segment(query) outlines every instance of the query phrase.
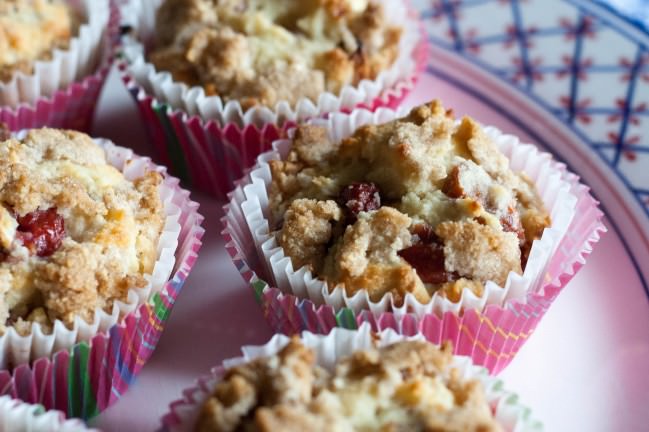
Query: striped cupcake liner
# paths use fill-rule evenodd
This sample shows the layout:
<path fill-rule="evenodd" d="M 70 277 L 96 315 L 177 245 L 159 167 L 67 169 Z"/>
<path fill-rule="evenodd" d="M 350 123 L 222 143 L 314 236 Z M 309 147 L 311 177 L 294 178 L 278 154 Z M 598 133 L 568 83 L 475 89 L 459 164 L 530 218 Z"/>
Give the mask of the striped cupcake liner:
<path fill-rule="evenodd" d="M 209 375 L 199 378 L 194 386 L 185 390 L 182 398 L 171 403 L 169 412 L 162 417 L 162 432 L 176 432 L 193 430 L 200 409 L 228 368 L 256 358 L 275 354 L 288 343 L 289 339 L 282 335 L 276 335 L 264 346 L 242 346 L 243 357 L 226 360 L 221 365 L 214 368 Z M 337 359 L 349 355 L 355 351 L 375 346 L 383 346 L 406 340 L 424 340 L 426 335 L 416 332 L 408 336 L 400 334 L 389 328 L 376 334 L 369 324 L 363 324 L 355 331 L 339 328 L 333 329 L 328 335 L 319 335 L 304 331 L 301 336 L 303 343 L 317 353 L 317 363 L 330 369 Z M 486 398 L 499 425 L 506 431 L 543 431 L 543 425 L 533 417 L 531 410 L 520 403 L 518 396 L 506 390 L 502 381 L 488 374 L 487 369 L 472 364 L 471 359 L 465 356 L 454 356 L 452 365 L 457 368 L 465 379 L 475 379 L 481 382 L 485 390 Z"/>
<path fill-rule="evenodd" d="M 155 168 L 164 175 L 169 194 L 165 199 L 174 207 L 177 216 L 178 234 L 177 246 L 173 255 L 174 266 L 168 279 L 139 304 L 134 304 L 132 311 L 104 332 L 99 332 L 87 340 L 81 340 L 81 334 L 71 347 L 60 349 L 51 356 L 45 357 L 8 369 L 0 370 L 0 395 L 7 395 L 31 403 L 41 404 L 47 409 L 55 409 L 63 412 L 69 417 L 92 418 L 119 400 L 133 382 L 156 348 L 172 308 L 197 257 L 204 231 L 201 226 L 203 218 L 198 212 L 198 203 L 191 200 L 188 191 L 180 188 L 178 179 L 168 176 L 163 168 Z M 127 149 L 109 146 L 111 152 L 122 154 L 128 160 L 138 159 L 138 163 L 151 164 L 148 158 L 137 158 Z M 129 167 L 138 165 L 132 161 Z"/>
<path fill-rule="evenodd" d="M 155 149 L 159 162 L 169 167 L 171 173 L 180 178 L 184 185 L 207 193 L 219 199 L 227 199 L 227 194 L 242 175 L 245 169 L 253 165 L 258 155 L 269 149 L 273 141 L 286 135 L 286 131 L 304 118 L 325 116 L 334 111 L 349 112 L 360 107 L 374 111 L 380 107 L 397 108 L 413 89 L 420 74 L 426 67 L 429 52 L 424 27 L 420 25 L 421 36 L 412 49 L 413 70 L 411 74 L 401 78 L 374 98 L 346 105 L 341 101 L 346 98 L 330 96 L 335 102 L 330 101 L 322 107 L 308 103 L 308 115 L 294 112 L 278 114 L 266 108 L 260 108 L 259 113 L 243 112 L 237 102 L 230 102 L 218 109 L 211 106 L 205 109 L 215 111 L 221 110 L 220 119 L 208 119 L 179 108 L 184 103 L 170 104 L 156 95 L 165 91 L 148 81 L 146 85 L 141 84 L 130 69 L 131 60 L 124 53 L 118 65 L 123 81 L 139 109 L 144 126 Z M 409 20 L 417 20 L 416 13 L 407 3 Z M 333 110 L 323 107 L 338 107 Z M 283 116 L 287 121 L 279 121 Z M 356 92 L 350 88 L 350 94 Z M 197 105 L 195 100 L 191 105 Z"/>
<path fill-rule="evenodd" d="M 598 203 L 575 175 L 567 172 L 564 166 L 557 166 L 576 201 L 572 218 L 534 286 L 539 287 L 523 292 L 518 298 L 508 298 L 502 303 L 460 308 L 456 310 L 428 308 L 423 311 L 418 307 L 400 309 L 355 307 L 348 303 L 337 305 L 296 295 L 287 288 L 283 291 L 271 282 L 270 265 L 259 248 L 264 249 L 250 230 L 257 230 L 256 216 L 265 211 L 257 207 L 266 199 L 257 195 L 257 191 L 264 188 L 263 181 L 258 175 L 266 171 L 261 167 L 243 178 L 229 195 L 230 203 L 224 208 L 223 233 L 227 250 L 244 279 L 252 288 L 266 319 L 275 331 L 286 334 L 296 334 L 304 330 L 325 334 L 337 327 L 352 329 L 367 321 L 375 331 L 391 328 L 405 335 L 421 332 L 433 343 L 452 340 L 456 354 L 470 356 L 475 363 L 486 367 L 494 375 L 506 367 L 533 332 L 539 322 L 554 300 L 583 265 L 605 228 L 601 221 L 603 215 L 598 207 Z M 259 157 L 259 168 L 268 158 L 280 157 L 270 152 Z M 301 279 L 299 272 L 292 272 L 289 278 Z M 254 181 L 257 186 L 246 188 Z"/>
<path fill-rule="evenodd" d="M 48 127 L 71 129 L 87 132 L 91 129 L 96 106 L 103 86 L 109 73 L 119 36 L 119 12 L 115 3 L 111 0 L 109 21 L 103 37 L 101 57 L 99 65 L 94 73 L 62 89 L 57 90 L 50 96 L 41 96 L 33 103 L 22 103 L 16 107 L 5 106 L 0 108 L 0 122 L 6 124 L 11 131 L 16 131 L 33 128 Z"/>

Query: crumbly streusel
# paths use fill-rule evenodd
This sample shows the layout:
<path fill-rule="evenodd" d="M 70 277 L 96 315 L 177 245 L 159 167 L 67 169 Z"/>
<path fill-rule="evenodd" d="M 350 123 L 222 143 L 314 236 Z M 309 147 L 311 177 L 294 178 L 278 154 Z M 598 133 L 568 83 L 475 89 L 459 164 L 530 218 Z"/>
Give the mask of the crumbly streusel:
<path fill-rule="evenodd" d="M 74 18 L 68 7 L 62 0 L 1 0 L 0 5 L 0 81 L 8 81 L 12 79 L 14 72 L 19 71 L 26 73 L 31 73 L 34 60 L 49 59 L 54 48 L 66 48 L 73 33 L 75 25 Z"/>
<path fill-rule="evenodd" d="M 344 85 L 354 85 L 363 79 L 374 79 L 394 62 L 397 56 L 402 29 L 388 24 L 382 6 L 373 0 L 309 0 L 303 1 L 269 0 L 165 0 L 157 15 L 156 47 L 149 57 L 158 70 L 170 71 L 176 80 L 192 85 L 202 85 L 208 94 L 221 96 L 225 100 L 239 100 L 245 108 L 255 105 L 273 106 L 279 101 L 286 100 L 292 105 L 304 97 L 314 100 L 325 91 L 338 93 Z"/>
<path fill-rule="evenodd" d="M 355 352 L 337 363 L 332 373 L 315 364 L 315 352 L 294 339 L 275 356 L 260 358 L 228 370 L 203 407 L 195 429 L 200 432 L 259 431 L 451 431 L 498 431 L 502 428 L 496 423 L 480 381 L 462 379 L 457 369 L 453 368 L 450 345 L 440 349 L 426 342 L 401 342 L 381 348 Z"/>
<path fill-rule="evenodd" d="M 324 127 L 307 125 L 298 126 L 291 150 L 285 160 L 271 162 L 270 208 L 278 242 L 296 269 L 306 265 L 316 276 L 328 280 L 330 289 L 342 285 L 349 296 L 365 288 L 373 301 L 379 301 L 386 293 L 391 293 L 396 304 L 401 304 L 407 292 L 425 304 L 436 292 L 458 302 L 464 287 L 481 296 L 485 283 L 490 280 L 502 286 L 510 272 L 522 273 L 532 244 L 550 224 L 550 218 L 532 182 L 523 174 L 512 172 L 506 158 L 476 122 L 465 117 L 458 123 L 437 101 L 413 109 L 408 116 L 385 124 L 364 126 L 340 143 L 331 142 Z"/>
<path fill-rule="evenodd" d="M 107 163 L 104 151 L 86 135 L 78 132 L 49 129 L 30 130 L 22 141 L 12 138 L 0 142 L 0 335 L 11 325 L 21 334 L 29 334 L 32 322 L 40 322 L 48 333 L 57 318 L 70 327 L 76 316 L 91 322 L 96 308 L 111 309 L 114 301 L 125 300 L 129 289 L 145 285 L 144 274 L 150 274 L 157 258 L 157 246 L 165 218 L 159 194 L 160 174 L 151 171 L 132 182 L 126 179 L 120 171 Z"/>

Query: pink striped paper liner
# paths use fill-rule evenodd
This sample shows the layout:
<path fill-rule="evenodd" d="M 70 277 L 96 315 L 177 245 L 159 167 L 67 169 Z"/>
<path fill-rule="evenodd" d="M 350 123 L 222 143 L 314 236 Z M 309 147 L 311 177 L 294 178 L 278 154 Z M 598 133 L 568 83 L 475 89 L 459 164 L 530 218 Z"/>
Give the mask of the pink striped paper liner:
<path fill-rule="evenodd" d="M 236 221 L 242 218 L 241 203 L 246 199 L 242 188 L 250 183 L 250 176 L 244 176 L 229 195 L 230 203 L 224 207 L 223 233 L 227 250 L 245 281 L 250 284 L 268 322 L 277 333 L 296 334 L 304 330 L 325 334 L 337 327 L 354 329 L 364 322 L 369 322 L 375 331 L 391 328 L 400 333 L 407 335 L 422 332 L 433 344 L 448 340 L 453 341 L 455 354 L 470 356 L 476 364 L 484 366 L 493 374 L 497 374 L 506 367 L 533 332 L 539 322 L 554 300 L 584 264 L 594 245 L 606 230 L 601 221 L 603 215 L 587 187 L 579 182 L 579 178 L 573 174 L 566 174 L 567 179 L 577 198 L 576 215 L 548 265 L 545 275 L 545 283 L 539 292 L 528 292 L 524 301 L 507 301 L 504 306 L 488 305 L 482 310 L 469 309 L 460 315 L 448 311 L 441 316 L 429 312 L 418 318 L 414 313 L 401 313 L 385 312 L 376 314 L 366 309 L 357 314 L 347 307 L 337 311 L 330 305 L 317 305 L 313 302 L 281 291 L 265 282 L 265 265 L 257 255 L 252 236 L 247 227 L 240 227 Z"/>
<path fill-rule="evenodd" d="M 39 358 L 31 364 L 20 365 L 12 370 L 0 370 L 0 395 L 8 395 L 26 402 L 42 404 L 46 409 L 58 409 L 70 417 L 91 418 L 118 401 L 135 379 L 152 354 L 158 342 L 169 314 L 184 283 L 196 260 L 204 231 L 201 226 L 203 218 L 198 212 L 198 204 L 190 199 L 189 191 L 180 188 L 178 179 L 168 176 L 163 168 L 162 173 L 173 187 L 171 202 L 181 211 L 177 221 L 181 228 L 175 255 L 175 264 L 170 278 L 161 289 L 107 331 L 96 335 L 88 342 L 79 342 L 71 348 L 58 351 L 50 358 Z"/>
<path fill-rule="evenodd" d="M 231 191 L 236 180 L 241 177 L 245 169 L 253 165 L 258 155 L 270 149 L 273 141 L 286 135 L 286 131 L 295 125 L 292 121 L 283 124 L 267 123 L 260 126 L 249 124 L 242 127 L 238 124 L 233 122 L 221 124 L 213 120 L 207 121 L 197 115 L 190 116 L 185 112 L 159 100 L 150 94 L 128 73 L 126 61 L 121 61 L 118 65 L 123 81 L 138 107 L 145 127 L 156 150 L 158 160 L 169 167 L 171 173 L 180 178 L 183 183 L 189 187 L 203 191 L 219 199 L 227 199 L 227 193 Z M 370 102 L 344 108 L 341 112 L 349 112 L 361 108 L 373 111 L 382 107 L 397 109 L 412 90 L 427 64 L 429 51 L 424 29 L 422 24 L 421 29 L 422 36 L 413 53 L 416 63 L 414 73 L 384 91 L 381 95 Z"/>
<path fill-rule="evenodd" d="M 226 360 L 211 370 L 210 374 L 197 379 L 194 386 L 186 389 L 182 393 L 182 398 L 171 403 L 168 412 L 161 418 L 163 432 L 173 432 L 191 430 L 192 424 L 206 398 L 210 394 L 229 366 L 253 359 L 263 355 L 270 355 L 279 350 L 288 341 L 283 335 L 276 335 L 264 346 L 242 346 L 243 357 Z M 517 396 L 504 389 L 503 381 L 489 375 L 485 369 L 475 365 L 467 356 L 455 356 L 454 361 L 455 367 L 459 368 L 463 377 L 477 379 L 482 382 L 496 420 L 505 431 L 538 431 L 543 429 L 542 424 L 534 419 L 531 410 L 521 405 Z M 309 347 L 317 347 L 316 352 L 327 352 L 330 360 L 334 360 L 339 356 L 345 356 L 372 343 L 383 345 L 409 339 L 425 339 L 423 333 L 399 334 L 388 328 L 376 334 L 366 322 L 360 325 L 358 330 L 334 329 L 327 335 L 316 335 L 307 331 L 301 332 L 302 339 Z"/>
<path fill-rule="evenodd" d="M 5 123 L 11 131 L 16 131 L 33 128 L 48 127 L 79 130 L 85 132 L 89 132 L 92 126 L 95 110 L 102 88 L 109 73 L 119 36 L 119 12 L 115 3 L 110 0 L 110 14 L 108 26 L 104 36 L 102 57 L 95 73 L 71 84 L 66 88 L 57 90 L 51 97 L 41 97 L 33 104 L 24 103 L 14 108 L 8 107 L 0 107 L 0 122 Z"/>

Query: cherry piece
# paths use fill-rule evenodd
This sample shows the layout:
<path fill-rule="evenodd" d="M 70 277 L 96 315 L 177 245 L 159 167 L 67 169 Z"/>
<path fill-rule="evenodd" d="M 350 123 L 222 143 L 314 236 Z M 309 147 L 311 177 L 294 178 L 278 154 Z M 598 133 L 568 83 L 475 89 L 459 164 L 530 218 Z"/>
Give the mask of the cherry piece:
<path fill-rule="evenodd" d="M 439 284 L 452 281 L 457 279 L 456 273 L 448 273 L 445 269 L 444 263 L 445 261 L 443 246 L 437 243 L 430 244 L 417 244 L 409 247 L 398 252 L 399 256 L 406 260 L 416 271 L 421 280 L 425 283 L 435 284 Z"/>
<path fill-rule="evenodd" d="M 31 253 L 41 257 L 46 257 L 51 255 L 61 246 L 62 240 L 65 235 L 64 218 L 58 214 L 56 208 L 51 208 L 47 210 L 38 210 L 17 218 L 18 224 L 18 234 L 22 240 L 24 245 L 29 249 Z"/>
<path fill-rule="evenodd" d="M 426 223 L 421 223 L 413 226 L 413 234 L 417 235 L 421 243 L 427 244 L 434 243 L 442 243 L 441 239 L 435 234 L 432 226 Z"/>
<path fill-rule="evenodd" d="M 343 189 L 340 194 L 339 200 L 341 205 L 348 210 L 351 222 L 355 221 L 358 214 L 363 211 L 370 211 L 379 209 L 381 206 L 381 200 L 378 187 L 374 183 L 368 182 L 354 182 Z"/>

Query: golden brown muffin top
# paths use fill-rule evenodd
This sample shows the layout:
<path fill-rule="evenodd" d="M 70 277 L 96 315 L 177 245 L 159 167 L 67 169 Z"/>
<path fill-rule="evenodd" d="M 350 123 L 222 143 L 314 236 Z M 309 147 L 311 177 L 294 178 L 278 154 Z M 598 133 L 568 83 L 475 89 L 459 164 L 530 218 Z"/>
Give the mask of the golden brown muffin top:
<path fill-rule="evenodd" d="M 133 181 L 127 180 L 121 172 L 107 162 L 104 151 L 86 135 L 78 132 L 52 129 L 30 130 L 23 140 L 9 138 L 0 142 L 0 334 L 13 325 L 20 334 L 30 333 L 31 322 L 40 322 L 48 332 L 57 318 L 70 327 L 77 316 L 91 322 L 97 308 L 110 311 L 115 300 L 126 300 L 128 289 L 146 285 L 144 275 L 152 272 L 157 256 L 158 241 L 164 222 L 163 208 L 159 195 L 160 174 L 152 171 Z"/>
<path fill-rule="evenodd" d="M 0 81 L 10 81 L 16 71 L 31 73 L 34 61 L 50 58 L 53 48 L 66 48 L 73 33 L 75 25 L 72 14 L 65 3 L 59 0 L 2 0 L 0 4 Z"/>
<path fill-rule="evenodd" d="M 316 276 L 329 282 L 329 287 L 342 286 L 350 296 L 363 289 L 367 290 L 372 301 L 379 301 L 389 292 L 399 306 L 408 292 L 421 302 L 426 304 L 436 291 L 456 303 L 465 287 L 480 296 L 489 280 L 503 286 L 510 272 L 522 273 L 532 244 L 550 223 L 550 218 L 532 182 L 524 174 L 511 171 L 507 159 L 477 123 L 468 117 L 458 123 L 437 101 L 414 109 L 406 117 L 383 124 L 363 126 L 341 142 L 332 142 L 325 127 L 306 125 L 297 128 L 288 157 L 281 161 L 271 161 L 270 208 L 278 242 L 296 269 L 306 265 Z"/>
<path fill-rule="evenodd" d="M 500 431 L 489 406 L 481 382 L 463 379 L 457 369 L 453 368 L 450 346 L 440 349 L 426 342 L 401 342 L 378 349 L 358 351 L 338 361 L 332 373 L 315 364 L 315 352 L 295 338 L 276 355 L 257 359 L 229 370 L 203 406 L 195 430 L 200 432 L 261 431 L 422 431 Z"/>
<path fill-rule="evenodd" d="M 338 93 L 344 85 L 357 85 L 361 79 L 374 79 L 394 62 L 397 56 L 402 29 L 388 24 L 382 5 L 374 1 L 364 0 L 309 0 L 301 1 L 279 0 L 166 0 L 158 11 L 156 26 L 156 47 L 149 57 L 157 69 L 171 72 L 175 80 L 204 87 L 208 95 L 218 95 L 225 100 L 238 100 L 245 108 L 256 105 L 274 106 L 279 101 L 287 101 L 292 105 L 302 98 L 316 100 L 320 94 L 326 91 Z"/>

